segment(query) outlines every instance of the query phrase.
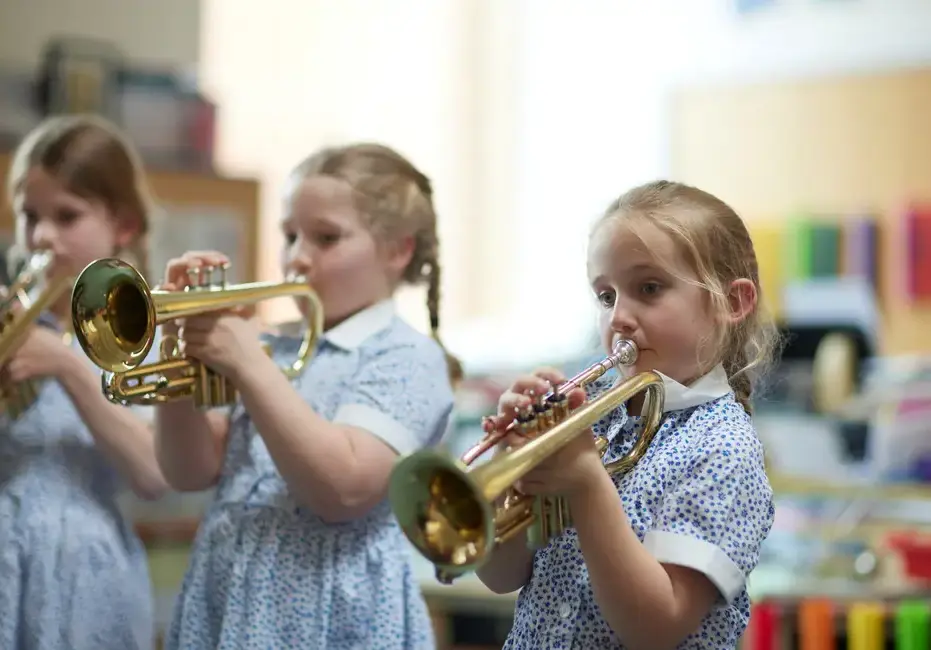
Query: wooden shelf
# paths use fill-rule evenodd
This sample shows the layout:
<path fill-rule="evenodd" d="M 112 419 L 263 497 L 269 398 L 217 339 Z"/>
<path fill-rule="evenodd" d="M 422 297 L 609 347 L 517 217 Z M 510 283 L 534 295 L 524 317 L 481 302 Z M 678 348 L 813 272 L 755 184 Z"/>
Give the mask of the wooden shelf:
<path fill-rule="evenodd" d="M 839 483 L 815 478 L 794 476 L 771 473 L 769 477 L 772 488 L 778 496 L 790 496 L 834 497 L 847 499 L 892 500 L 931 500 L 931 484 L 913 483 L 887 484 L 880 485 L 863 483 Z"/>

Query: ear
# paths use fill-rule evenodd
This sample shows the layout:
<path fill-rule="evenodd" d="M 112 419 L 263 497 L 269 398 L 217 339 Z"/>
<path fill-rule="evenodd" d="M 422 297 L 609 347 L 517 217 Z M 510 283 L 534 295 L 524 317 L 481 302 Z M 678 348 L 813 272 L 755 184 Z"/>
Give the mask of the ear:
<path fill-rule="evenodd" d="M 398 277 L 402 276 L 413 258 L 416 242 L 414 236 L 403 236 L 389 243 L 385 250 L 387 267 Z"/>
<path fill-rule="evenodd" d="M 128 214 L 118 213 L 111 216 L 114 229 L 116 249 L 121 250 L 131 247 L 141 234 L 139 220 Z"/>
<path fill-rule="evenodd" d="M 728 292 L 728 302 L 730 311 L 726 319 L 732 324 L 736 324 L 744 320 L 755 310 L 758 300 L 758 293 L 755 284 L 750 280 L 746 278 L 740 278 L 731 282 Z"/>

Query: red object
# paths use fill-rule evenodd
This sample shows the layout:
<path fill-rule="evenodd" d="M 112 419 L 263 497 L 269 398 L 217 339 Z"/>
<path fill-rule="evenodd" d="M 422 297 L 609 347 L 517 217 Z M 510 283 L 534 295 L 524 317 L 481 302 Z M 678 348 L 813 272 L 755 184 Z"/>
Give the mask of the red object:
<path fill-rule="evenodd" d="M 907 252 L 907 292 L 910 299 L 916 301 L 931 298 L 931 207 L 914 205 L 909 208 L 904 217 L 905 221 L 905 244 Z"/>
<path fill-rule="evenodd" d="M 901 554 L 905 572 L 909 578 L 924 581 L 931 581 L 931 541 L 916 534 L 903 533 L 888 536 L 887 544 Z"/>
<path fill-rule="evenodd" d="M 768 602 L 762 602 L 752 606 L 750 621 L 750 633 L 749 644 L 744 650 L 777 650 L 777 643 L 780 614 L 775 604 Z"/>

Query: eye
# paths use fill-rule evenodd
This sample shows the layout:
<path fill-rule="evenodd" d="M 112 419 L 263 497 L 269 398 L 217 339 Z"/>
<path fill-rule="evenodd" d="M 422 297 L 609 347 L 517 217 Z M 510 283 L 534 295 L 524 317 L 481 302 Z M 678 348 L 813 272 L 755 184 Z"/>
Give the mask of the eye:
<path fill-rule="evenodd" d="M 293 232 L 287 232 L 287 230 L 284 234 L 284 240 L 288 246 L 292 246 L 297 240 L 297 234 Z"/>
<path fill-rule="evenodd" d="M 56 221 L 60 224 L 67 225 L 72 223 L 79 218 L 81 213 L 77 211 L 68 209 L 59 210 L 56 215 Z"/>
<path fill-rule="evenodd" d="M 38 215 L 33 210 L 27 209 L 21 210 L 21 217 L 25 219 L 28 226 L 33 226 L 37 223 L 38 219 Z"/>
<path fill-rule="evenodd" d="M 660 293 L 663 288 L 661 284 L 655 281 L 648 281 L 640 284 L 640 294 L 644 296 L 650 297 L 654 297 Z"/>
<path fill-rule="evenodd" d="M 602 291 L 597 294 L 598 301 L 602 307 L 607 308 L 612 308 L 615 303 L 615 294 L 613 291 L 609 291 L 605 290 L 607 291 Z"/>
<path fill-rule="evenodd" d="M 329 247 L 337 243 L 340 239 L 342 235 L 335 233 L 318 233 L 314 235 L 314 240 L 317 245 L 323 248 Z"/>

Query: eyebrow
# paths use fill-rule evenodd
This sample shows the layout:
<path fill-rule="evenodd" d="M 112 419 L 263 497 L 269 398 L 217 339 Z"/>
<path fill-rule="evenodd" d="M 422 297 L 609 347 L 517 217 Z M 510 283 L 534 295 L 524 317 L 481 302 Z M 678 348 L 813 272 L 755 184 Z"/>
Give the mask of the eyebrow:
<path fill-rule="evenodd" d="M 646 263 L 639 263 L 641 264 L 636 264 L 624 270 L 625 275 L 626 274 L 647 272 L 656 273 L 668 273 L 660 267 L 654 264 Z M 607 277 L 603 274 L 599 274 L 599 275 L 591 279 L 591 283 L 594 284 L 605 281 Z"/>

